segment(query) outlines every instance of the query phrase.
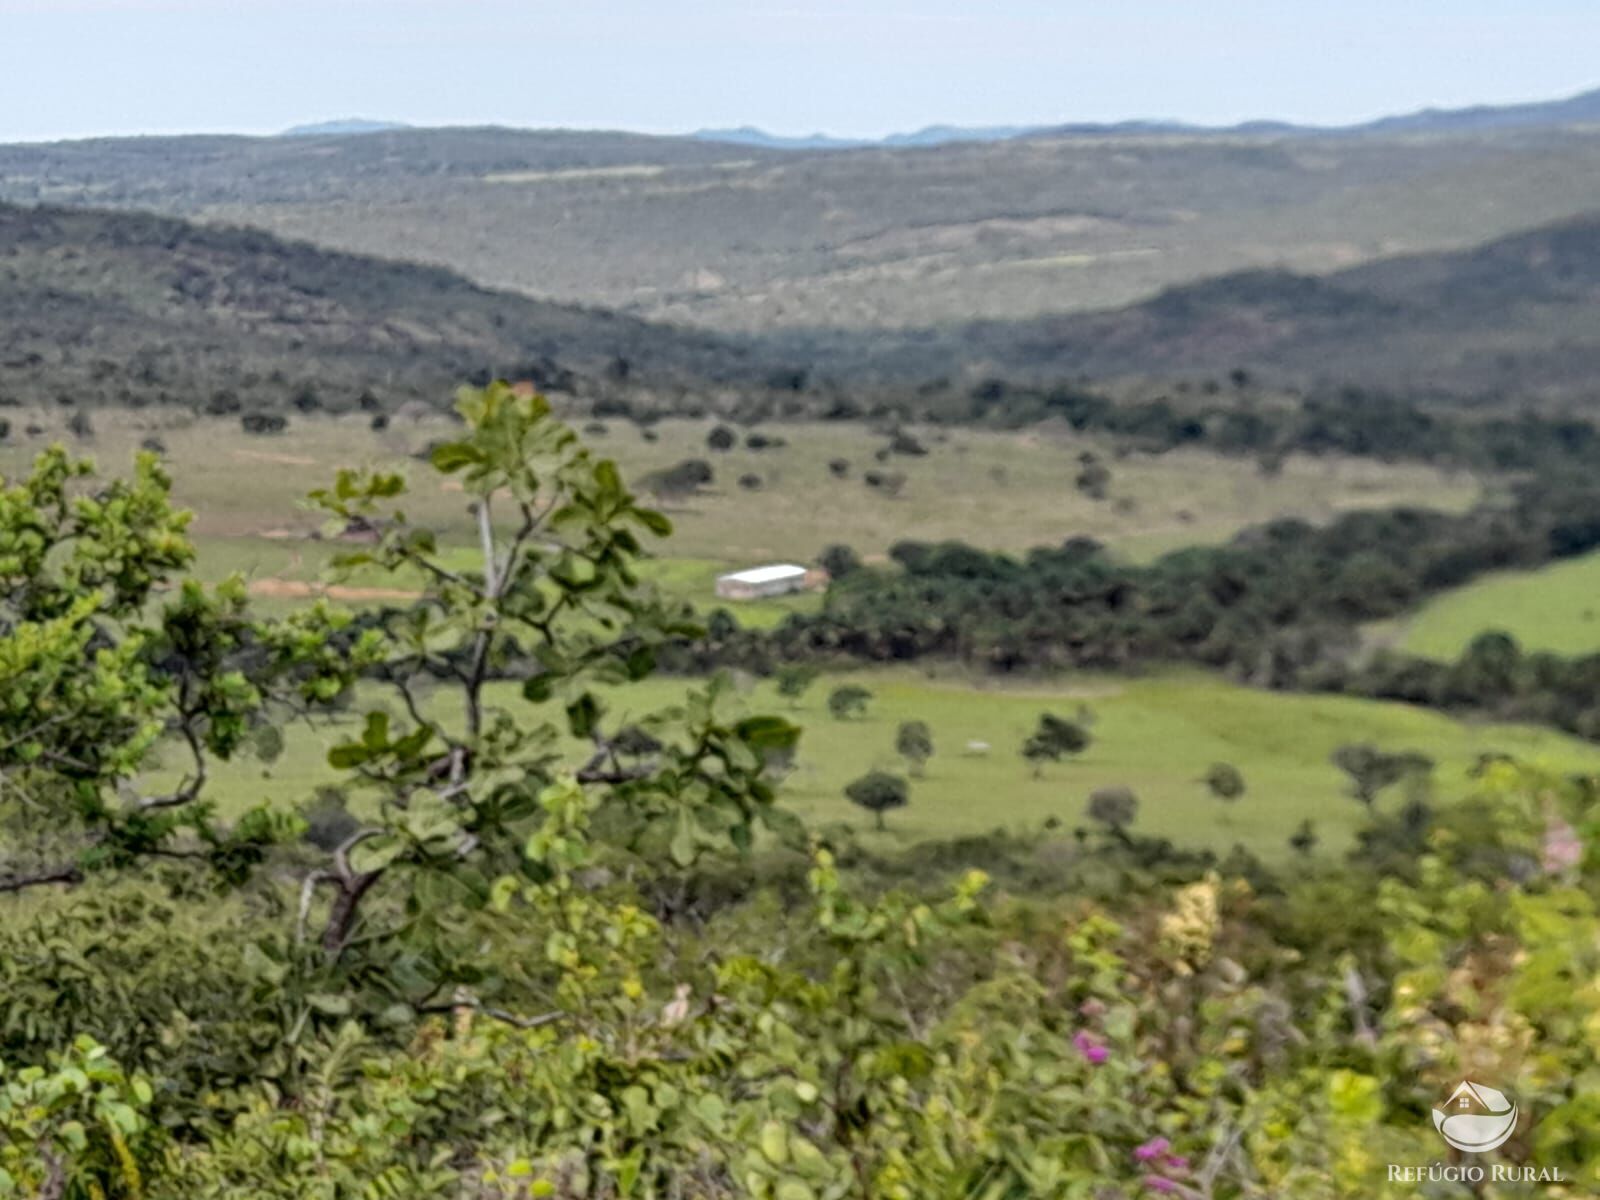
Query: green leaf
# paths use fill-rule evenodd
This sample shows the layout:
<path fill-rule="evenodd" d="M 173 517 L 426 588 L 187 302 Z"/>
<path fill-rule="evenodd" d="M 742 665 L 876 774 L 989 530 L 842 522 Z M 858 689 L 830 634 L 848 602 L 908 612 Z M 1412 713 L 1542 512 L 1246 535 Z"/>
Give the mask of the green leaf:
<path fill-rule="evenodd" d="M 348 743 L 330 748 L 327 758 L 329 765 L 337 769 L 347 770 L 368 762 L 374 756 L 367 748 L 358 743 Z"/>
<path fill-rule="evenodd" d="M 1327 1091 L 1330 1107 L 1337 1117 L 1351 1124 L 1368 1125 L 1376 1123 L 1383 1114 L 1384 1103 L 1379 1082 L 1376 1078 L 1346 1069 L 1333 1071 L 1327 1082 Z"/>
<path fill-rule="evenodd" d="M 579 698 L 568 705 L 566 710 L 568 718 L 570 731 L 573 737 L 582 739 L 590 737 L 596 727 L 602 711 L 600 703 L 591 693 L 585 692 Z"/>
<path fill-rule="evenodd" d="M 673 531 L 673 526 L 669 518 L 655 510 L 641 509 L 636 509 L 634 515 L 650 532 L 662 538 L 669 537 Z"/>
<path fill-rule="evenodd" d="M 443 473 L 449 474 L 482 461 L 482 453 L 470 443 L 457 441 L 443 444 L 434 448 L 430 456 L 430 462 L 435 469 Z"/>
<path fill-rule="evenodd" d="M 674 862 L 681 867 L 687 867 L 693 864 L 696 856 L 697 839 L 687 809 L 679 809 L 675 828 L 669 844 L 669 852 Z"/>
<path fill-rule="evenodd" d="M 405 847 L 400 839 L 391 834 L 362 841 L 351 850 L 349 856 L 351 869 L 361 874 L 384 869 L 401 856 Z"/>
<path fill-rule="evenodd" d="M 762 1154 L 772 1165 L 783 1166 L 789 1160 L 788 1134 L 786 1128 L 778 1121 L 769 1121 L 764 1124 L 760 1134 L 759 1145 Z"/>

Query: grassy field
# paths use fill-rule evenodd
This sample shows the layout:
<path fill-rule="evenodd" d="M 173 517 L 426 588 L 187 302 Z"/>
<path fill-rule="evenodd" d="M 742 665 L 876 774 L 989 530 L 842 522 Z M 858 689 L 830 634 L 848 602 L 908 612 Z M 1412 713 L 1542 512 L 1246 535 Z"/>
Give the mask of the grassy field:
<path fill-rule="evenodd" d="M 880 673 L 862 677 L 878 696 L 866 720 L 839 722 L 826 715 L 824 682 L 793 714 L 809 729 L 797 769 L 787 784 L 788 801 L 810 819 L 867 822 L 841 796 L 843 785 L 872 767 L 898 767 L 891 745 L 899 720 L 928 720 L 939 748 L 925 779 L 915 782 L 912 807 L 891 819 L 890 843 L 1008 827 L 1035 828 L 1051 816 L 1075 826 L 1091 789 L 1112 784 L 1132 786 L 1142 799 L 1141 829 L 1225 849 L 1236 841 L 1275 855 L 1302 818 L 1314 817 L 1327 844 L 1342 846 L 1362 815 L 1327 758 L 1339 743 L 1367 740 L 1433 754 L 1443 795 L 1460 795 L 1475 756 L 1491 748 L 1600 770 L 1600 753 L 1553 733 L 1461 725 L 1421 710 L 1342 699 L 1265 694 L 1192 674 L 1130 679 L 1079 676 L 1058 685 L 1003 686 L 950 671 L 944 674 Z M 676 421 L 660 424 L 654 443 L 616 421 L 590 439 L 634 477 L 691 456 L 712 460 L 718 480 L 699 496 L 666 504 L 679 532 L 648 570 L 672 593 L 706 604 L 719 570 L 777 558 L 809 560 L 827 543 L 846 542 L 871 559 L 901 537 L 958 538 L 1013 551 L 1087 533 L 1129 557 L 1146 558 L 1181 545 L 1222 540 L 1244 525 L 1291 513 L 1318 521 L 1361 506 L 1426 503 L 1460 509 L 1477 497 L 1476 484 L 1426 469 L 1336 460 L 1293 459 L 1279 477 L 1261 477 L 1252 464 L 1193 453 L 1113 459 L 1109 448 L 1061 433 L 920 430 L 927 456 L 873 460 L 884 438 L 857 424 L 774 425 L 765 432 L 788 440 L 781 449 L 707 451 L 705 422 Z M 292 606 L 323 579 L 339 542 L 314 536 L 321 522 L 298 501 L 346 462 L 404 466 L 416 484 L 407 511 L 442 526 L 453 551 L 466 557 L 471 540 L 463 495 L 413 462 L 412 453 L 452 428 L 441 419 L 405 420 L 378 434 L 359 419 L 295 418 L 281 437 L 244 438 L 231 421 L 101 413 L 89 450 L 111 470 L 143 439 L 158 436 L 170 456 L 179 500 L 195 509 L 201 575 L 213 578 L 240 571 L 267 607 Z M 295 803 L 330 778 L 324 763 L 327 736 L 297 730 L 283 759 L 264 773 L 260 764 L 239 764 L 218 778 L 231 807 L 265 795 Z M 1016 752 L 1041 711 L 1074 712 L 1081 703 L 1093 710 L 1095 744 L 1078 762 L 1051 767 L 1037 780 Z M 1197 781 L 1213 761 L 1235 762 L 1251 784 L 1245 800 L 1225 809 Z M 1092 448 L 1113 462 L 1110 499 L 1091 501 L 1073 487 L 1079 452 Z M 761 625 L 819 600 L 810 596 L 737 607 L 743 620 Z M 0 448 L 0 470 L 11 477 L 56 428 Z M 687 683 L 660 679 L 640 688 L 629 701 L 646 711 L 682 693 Z M 896 499 L 867 488 L 858 478 L 865 469 L 904 471 L 906 483 Z M 753 708 L 786 710 L 766 685 L 752 685 L 739 702 Z M 351 587 L 404 587 L 405 582 L 362 576 Z M 834 457 L 851 461 L 848 477 L 835 480 L 827 466 Z M 759 491 L 735 484 L 746 472 L 761 475 Z M 966 753 L 968 742 L 988 743 L 988 753 Z"/>
<path fill-rule="evenodd" d="M 794 709 L 765 683 L 746 685 L 734 703 L 743 710 L 785 713 L 805 728 L 797 768 L 784 785 L 784 802 L 815 824 L 843 819 L 887 848 L 928 838 L 989 831 L 1037 829 L 1054 816 L 1069 830 L 1081 822 L 1087 796 L 1098 787 L 1126 784 L 1141 798 L 1138 830 L 1224 851 L 1237 841 L 1272 859 L 1287 854 L 1286 840 L 1303 819 L 1312 818 L 1328 852 L 1345 848 L 1364 814 L 1328 757 L 1338 745 L 1369 740 L 1389 750 L 1418 749 L 1437 760 L 1437 798 L 1446 802 L 1469 793 L 1468 771 L 1480 755 L 1495 750 L 1556 769 L 1600 771 L 1600 749 L 1553 732 L 1523 727 L 1467 724 L 1401 704 L 1260 692 L 1188 672 L 1134 679 L 1085 675 L 1053 683 L 1005 686 L 951 672 L 943 675 L 881 670 L 820 680 Z M 265 773 L 257 763 L 227 767 L 217 779 L 231 806 L 268 798 L 290 804 L 332 778 L 323 757 L 337 730 L 295 730 L 284 757 Z M 916 718 L 929 722 L 937 749 L 923 779 L 913 780 L 910 808 L 891 814 L 886 834 L 870 833 L 871 819 L 842 797 L 843 786 L 872 768 L 906 772 L 892 747 L 899 721 Z M 1073 717 L 1083 705 L 1092 715 L 1093 744 L 1078 760 L 1049 766 L 1037 780 L 1017 751 L 1042 711 Z M 658 678 L 629 690 L 627 708 L 615 704 L 612 716 L 620 722 L 676 700 L 690 683 Z M 840 721 L 826 714 L 826 693 L 845 678 L 863 684 L 875 694 L 865 719 Z M 1247 777 L 1248 793 L 1231 806 L 1214 799 L 1199 781 L 1210 763 L 1235 763 Z M 527 707 L 509 684 L 496 697 L 515 713 Z M 1399 790 L 1379 801 L 1383 808 L 1400 804 Z M 987 753 L 968 749 L 973 742 L 987 743 Z"/>
<path fill-rule="evenodd" d="M 1403 625 L 1398 645 L 1408 652 L 1435 659 L 1452 660 L 1479 634 L 1489 629 L 1510 633 L 1524 648 L 1577 656 L 1600 651 L 1600 555 L 1590 555 L 1533 571 L 1496 574 L 1435 598 Z"/>
<path fill-rule="evenodd" d="M 709 422 L 673 420 L 658 425 L 651 443 L 634 426 L 616 421 L 588 437 L 599 452 L 615 457 L 630 479 L 694 456 L 711 461 L 717 478 L 697 496 L 660 502 L 677 526 L 658 569 L 662 580 L 685 597 L 708 601 L 718 571 L 779 559 L 809 561 L 829 543 L 847 543 L 870 560 L 901 538 L 960 539 L 988 548 L 1016 550 L 1090 535 L 1132 558 L 1145 559 L 1181 546 L 1222 541 L 1246 525 L 1288 515 L 1320 522 L 1351 509 L 1411 503 L 1460 511 L 1479 496 L 1475 481 L 1420 466 L 1325 458 L 1292 458 L 1279 476 L 1263 477 L 1252 462 L 1192 452 L 1115 459 L 1108 445 L 1067 433 L 918 430 L 927 455 L 874 460 L 887 438 L 855 422 L 775 425 L 762 432 L 787 440 L 782 448 L 712 452 L 705 447 Z M 448 542 L 471 543 L 471 525 L 457 485 L 432 474 L 410 455 L 454 428 L 440 417 L 397 418 L 387 431 L 373 432 L 364 418 L 294 417 L 283 435 L 247 438 L 232 418 L 195 418 L 148 412 L 96 414 L 94 440 L 80 444 L 109 470 L 121 469 L 142 439 L 159 437 L 171 461 L 177 499 L 195 510 L 202 574 L 216 579 L 236 569 L 255 581 L 316 581 L 336 548 L 313 538 L 322 521 L 302 505 L 307 491 L 328 484 L 339 465 L 376 464 L 406 470 L 416 488 L 404 506 L 412 517 L 441 526 Z M 14 417 L 14 437 L 0 448 L 0 472 L 11 478 L 48 439 L 65 436 L 63 413 Z M 1089 449 L 1107 458 L 1113 473 L 1107 500 L 1094 501 L 1077 492 L 1078 455 Z M 904 487 L 893 499 L 861 481 L 867 470 L 903 473 Z M 782 604 L 740 609 L 755 623 L 775 620 L 786 610 Z M 846 478 L 834 478 L 827 465 L 837 458 L 850 463 Z M 759 477 L 759 490 L 738 485 L 746 474 Z M 21 433 L 30 422 L 43 428 L 34 438 Z"/>

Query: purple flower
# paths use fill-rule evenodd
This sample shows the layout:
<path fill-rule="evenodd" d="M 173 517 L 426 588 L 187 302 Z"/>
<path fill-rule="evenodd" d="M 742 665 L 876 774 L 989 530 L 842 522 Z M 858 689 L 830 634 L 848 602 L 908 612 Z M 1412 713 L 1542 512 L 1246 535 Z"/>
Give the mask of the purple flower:
<path fill-rule="evenodd" d="M 1188 1157 L 1174 1155 L 1167 1155 L 1164 1160 L 1165 1168 L 1172 1172 L 1182 1174 L 1188 1171 L 1190 1165 Z"/>
<path fill-rule="evenodd" d="M 1072 1039 L 1073 1045 L 1091 1064 L 1098 1065 L 1104 1063 L 1109 1056 L 1109 1051 L 1104 1045 L 1100 1044 L 1094 1036 L 1085 1031 L 1079 1031 Z"/>
<path fill-rule="evenodd" d="M 1142 1162 L 1147 1162 L 1165 1156 L 1170 1148 L 1170 1142 L 1164 1137 L 1156 1137 L 1136 1147 L 1133 1153 L 1136 1160 Z"/>
<path fill-rule="evenodd" d="M 1179 1186 L 1176 1182 L 1161 1176 L 1145 1176 L 1142 1182 L 1144 1186 L 1158 1193 L 1169 1194 L 1176 1192 Z"/>

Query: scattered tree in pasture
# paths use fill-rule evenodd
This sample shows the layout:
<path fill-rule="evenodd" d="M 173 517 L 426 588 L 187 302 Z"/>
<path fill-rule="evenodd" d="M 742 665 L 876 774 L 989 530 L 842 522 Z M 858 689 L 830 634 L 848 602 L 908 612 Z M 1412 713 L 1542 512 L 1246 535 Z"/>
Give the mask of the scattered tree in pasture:
<path fill-rule="evenodd" d="M 714 480 L 714 473 L 709 463 L 702 459 L 685 459 L 674 465 L 648 474 L 641 479 L 641 486 L 657 496 L 680 498 L 691 495 Z"/>
<path fill-rule="evenodd" d="M 928 455 L 928 450 L 916 437 L 901 429 L 896 429 L 891 435 L 891 439 L 888 448 L 891 453 L 912 457 L 920 457 Z"/>
<path fill-rule="evenodd" d="M 709 431 L 706 441 L 708 448 L 714 451 L 723 452 L 731 450 L 737 443 L 737 433 L 733 428 L 725 424 L 718 424 Z"/>
<path fill-rule="evenodd" d="M 1032 765 L 1034 777 L 1039 779 L 1045 762 L 1059 762 L 1062 758 L 1082 753 L 1091 744 L 1091 736 L 1081 724 L 1047 713 L 1041 715 L 1035 731 L 1024 741 L 1021 753 Z"/>
<path fill-rule="evenodd" d="M 908 803 L 909 789 L 906 780 L 898 776 L 882 771 L 872 771 L 849 784 L 844 790 L 846 797 L 854 804 L 874 814 L 876 830 L 882 831 L 886 828 L 884 814 L 888 811 L 903 807 Z"/>
<path fill-rule="evenodd" d="M 897 754 L 906 759 L 909 765 L 909 772 L 913 778 L 921 778 L 924 772 L 926 761 L 934 755 L 934 745 L 931 731 L 927 723 L 921 720 L 909 720 L 901 723 L 898 727 L 895 746 Z"/>
<path fill-rule="evenodd" d="M 828 710 L 835 719 L 844 720 L 864 716 L 869 702 L 872 698 L 872 692 L 864 686 L 853 684 L 847 684 L 836 687 L 829 695 L 827 701 Z"/>
<path fill-rule="evenodd" d="M 288 420 L 282 414 L 263 411 L 253 411 L 242 415 L 240 422 L 244 432 L 255 435 L 268 435 L 282 432 L 287 428 Z"/>
<path fill-rule="evenodd" d="M 1078 491 L 1096 501 L 1106 500 L 1112 477 L 1110 470 L 1099 457 L 1086 451 L 1080 458 L 1080 469 L 1075 479 L 1075 485 Z"/>
<path fill-rule="evenodd" d="M 845 578 L 860 569 L 862 565 L 860 558 L 849 545 L 835 544 L 826 547 L 818 557 L 818 563 L 829 575 L 831 579 L 837 580 Z"/>
<path fill-rule="evenodd" d="M 1434 765 L 1432 758 L 1414 751 L 1386 752 L 1369 743 L 1341 745 L 1332 756 L 1333 763 L 1350 778 L 1350 794 L 1365 806 L 1371 809 L 1382 791 L 1402 780 L 1424 778 L 1432 772 Z"/>
<path fill-rule="evenodd" d="M 1232 802 L 1242 797 L 1246 791 L 1246 782 L 1242 774 L 1236 766 L 1225 762 L 1211 764 L 1204 777 L 1204 783 L 1214 797 L 1225 802 Z"/>
<path fill-rule="evenodd" d="M 791 708 L 796 707 L 800 700 L 816 681 L 820 675 L 820 669 L 811 664 L 786 664 L 778 668 L 775 674 L 776 692 L 789 701 Z"/>
<path fill-rule="evenodd" d="M 898 497 L 908 479 L 902 472 L 890 472 L 868 471 L 863 476 L 863 481 L 868 487 L 881 492 L 891 498 Z"/>
<path fill-rule="evenodd" d="M 1119 785 L 1097 789 L 1091 793 L 1086 808 L 1086 815 L 1092 820 L 1104 825 L 1115 834 L 1122 836 L 1137 817 L 1138 799 L 1131 789 Z"/>
<path fill-rule="evenodd" d="M 848 476 L 850 468 L 850 464 L 849 460 L 842 458 L 834 458 L 829 461 L 828 466 L 830 473 L 837 478 L 844 478 Z"/>
<path fill-rule="evenodd" d="M 737 481 L 739 486 L 743 489 L 752 491 L 759 490 L 763 487 L 763 481 L 760 475 L 753 473 L 745 473 L 740 475 Z"/>

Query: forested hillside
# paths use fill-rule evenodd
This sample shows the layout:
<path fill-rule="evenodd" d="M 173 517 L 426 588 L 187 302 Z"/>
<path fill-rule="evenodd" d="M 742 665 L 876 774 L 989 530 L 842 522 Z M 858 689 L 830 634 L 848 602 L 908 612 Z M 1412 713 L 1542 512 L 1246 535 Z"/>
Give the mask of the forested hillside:
<path fill-rule="evenodd" d="M 914 376 L 987 367 L 998 377 L 1057 379 L 1074 375 L 1221 378 L 1236 370 L 1292 384 L 1355 384 L 1419 396 L 1586 402 L 1600 394 L 1600 327 L 1593 315 L 1600 294 L 1600 216 L 1586 215 L 1461 251 L 1387 258 L 1319 277 L 1272 270 L 1226 275 L 1174 288 L 1142 304 L 1114 311 L 975 325 L 895 339 L 881 337 L 866 360 L 880 370 Z M 842 356 L 853 349 L 851 338 L 839 338 L 835 346 Z"/>
<path fill-rule="evenodd" d="M 1016 423 L 1052 414 L 1028 393 L 1084 379 L 1115 397 L 1129 378 L 1209 386 L 1202 407 L 1239 409 L 1239 396 L 1218 396 L 1218 382 L 1243 377 L 1288 395 L 1358 385 L 1407 398 L 1548 404 L 1587 413 L 1600 363 L 1600 329 L 1590 317 L 1600 288 L 1600 217 L 1578 218 L 1464 251 L 1387 259 L 1325 277 L 1257 272 L 1205 280 L 1125 310 L 884 334 L 837 328 L 749 337 L 720 336 L 478 287 L 443 269 L 327 251 L 255 231 L 207 226 L 141 214 L 0 206 L 0 390 L 11 404 L 165 404 L 215 411 L 348 409 L 363 399 L 387 409 L 416 398 L 437 406 L 461 377 L 525 379 L 593 406 L 654 413 L 717 410 L 769 415 L 982 417 Z M 1095 419 L 1136 426 L 1138 405 Z M 1277 422 L 1278 399 L 1271 397 L 1249 420 Z"/>
<path fill-rule="evenodd" d="M 710 335 L 653 325 L 612 313 L 548 303 L 482 289 L 445 270 L 332 252 L 252 230 L 208 227 L 144 214 L 0 206 L 0 393 L 8 404 L 169 405 L 224 413 L 252 409 L 349 410 L 368 396 L 367 407 L 391 408 L 411 399 L 442 409 L 461 378 L 498 375 L 588 397 L 751 376 L 744 352 Z"/>

